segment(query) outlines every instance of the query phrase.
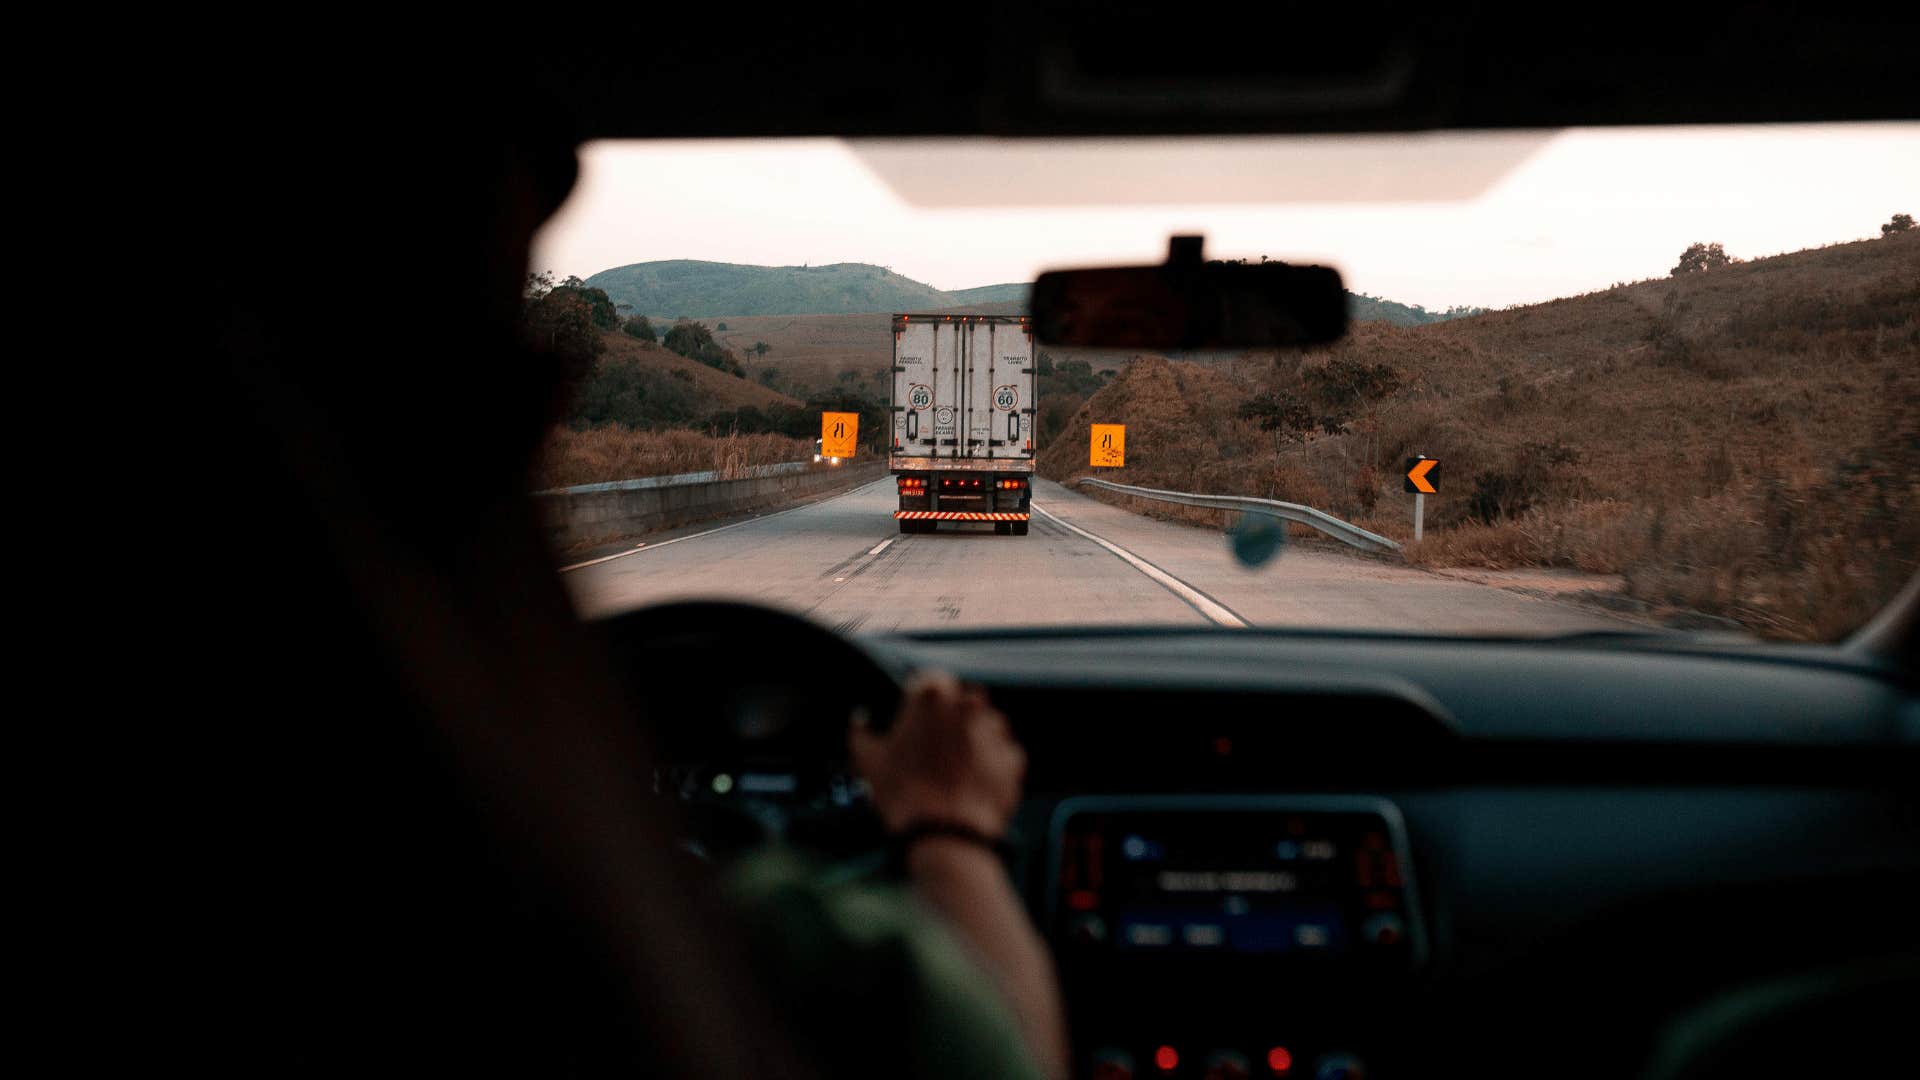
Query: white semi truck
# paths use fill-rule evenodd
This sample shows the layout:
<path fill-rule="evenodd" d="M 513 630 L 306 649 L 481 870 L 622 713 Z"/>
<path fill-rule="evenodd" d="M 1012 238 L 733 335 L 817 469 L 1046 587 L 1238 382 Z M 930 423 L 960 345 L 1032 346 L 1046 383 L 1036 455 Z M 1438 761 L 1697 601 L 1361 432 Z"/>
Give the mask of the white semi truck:
<path fill-rule="evenodd" d="M 1034 451 L 1035 385 L 1034 341 L 1027 316 L 937 314 L 895 314 L 891 320 L 894 340 L 890 467 L 898 486 L 899 508 L 895 513 L 901 533 L 932 532 L 941 523 L 989 522 L 1001 535 L 1028 535 Z"/>

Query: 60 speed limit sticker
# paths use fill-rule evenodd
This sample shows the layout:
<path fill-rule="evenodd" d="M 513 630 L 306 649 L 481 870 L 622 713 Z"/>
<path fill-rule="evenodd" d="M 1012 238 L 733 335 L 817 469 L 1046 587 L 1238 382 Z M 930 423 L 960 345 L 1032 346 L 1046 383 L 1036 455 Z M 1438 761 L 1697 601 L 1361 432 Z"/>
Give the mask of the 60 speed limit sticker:
<path fill-rule="evenodd" d="M 1017 387 L 1011 384 L 995 387 L 993 398 L 994 406 L 998 411 L 1011 412 L 1016 408 L 1019 400 Z"/>

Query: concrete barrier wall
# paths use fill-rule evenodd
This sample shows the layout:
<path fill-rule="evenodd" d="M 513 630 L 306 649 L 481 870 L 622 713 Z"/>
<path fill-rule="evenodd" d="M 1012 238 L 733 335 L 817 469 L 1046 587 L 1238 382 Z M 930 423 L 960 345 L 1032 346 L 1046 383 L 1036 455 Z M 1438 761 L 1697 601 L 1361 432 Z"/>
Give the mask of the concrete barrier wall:
<path fill-rule="evenodd" d="M 715 473 L 698 473 L 584 485 L 535 493 L 534 497 L 548 531 L 550 543 L 558 550 L 572 550 L 726 515 L 775 507 L 839 488 L 849 488 L 886 474 L 885 462 L 870 461 L 837 466 L 796 463 L 756 467 L 728 480 Z"/>

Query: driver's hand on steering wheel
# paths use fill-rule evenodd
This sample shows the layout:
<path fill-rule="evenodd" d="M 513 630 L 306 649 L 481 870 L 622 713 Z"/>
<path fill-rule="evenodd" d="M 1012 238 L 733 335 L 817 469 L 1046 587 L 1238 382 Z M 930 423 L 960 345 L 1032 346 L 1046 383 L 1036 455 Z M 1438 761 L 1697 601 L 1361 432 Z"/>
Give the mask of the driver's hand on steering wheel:
<path fill-rule="evenodd" d="M 1069 1056 L 1063 1008 L 1049 955 L 998 853 L 975 841 L 1002 839 L 1020 800 L 1027 756 L 1013 737 L 1005 717 L 990 704 L 983 688 L 963 685 L 945 673 L 921 673 L 907 683 L 894 726 L 884 734 L 874 731 L 863 716 L 855 716 L 848 738 L 853 763 L 870 787 L 873 805 L 890 835 L 913 837 L 915 829 L 963 830 L 973 837 L 923 833 L 907 854 L 906 869 L 918 895 L 940 913 L 975 952 L 1012 1008 L 1036 1064 L 1046 1077 L 1065 1078 Z"/>
<path fill-rule="evenodd" d="M 896 834 L 912 826 L 931 824 L 958 825 L 995 839 L 1003 835 L 1019 802 L 1027 756 L 1013 737 L 1005 717 L 989 703 L 984 688 L 963 685 L 945 672 L 922 672 L 908 681 L 894 726 L 882 734 L 871 729 L 864 715 L 856 716 L 848 737 L 853 763 L 870 787 L 872 802 L 888 832 Z"/>

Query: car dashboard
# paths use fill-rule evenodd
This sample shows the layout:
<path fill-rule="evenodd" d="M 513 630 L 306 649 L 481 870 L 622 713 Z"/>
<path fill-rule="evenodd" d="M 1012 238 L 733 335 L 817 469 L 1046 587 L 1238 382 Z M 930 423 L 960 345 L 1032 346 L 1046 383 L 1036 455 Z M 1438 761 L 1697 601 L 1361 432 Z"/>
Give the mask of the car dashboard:
<path fill-rule="evenodd" d="M 1069 1010 L 1077 1076 L 1323 1078 L 1436 1074 L 1643 1076 L 1732 994 L 1825 972 L 1841 981 L 1895 962 L 1903 974 L 1875 1002 L 1912 1001 L 1920 959 L 1920 784 L 1920 701 L 1911 682 L 1835 648 L 1696 643 L 1617 637 L 1514 641 L 1353 633 L 1064 631 L 924 634 L 860 639 L 857 647 L 893 676 L 935 667 L 985 685 L 1029 753 L 1028 793 L 1014 824 L 1012 871 L 1054 952 Z M 881 839 L 835 734 L 779 751 L 669 738 L 658 781 L 708 834 L 744 847 L 777 835 L 836 857 L 872 849 Z M 1781 1039 L 1796 1012 L 1736 1023 L 1733 1040 Z"/>

